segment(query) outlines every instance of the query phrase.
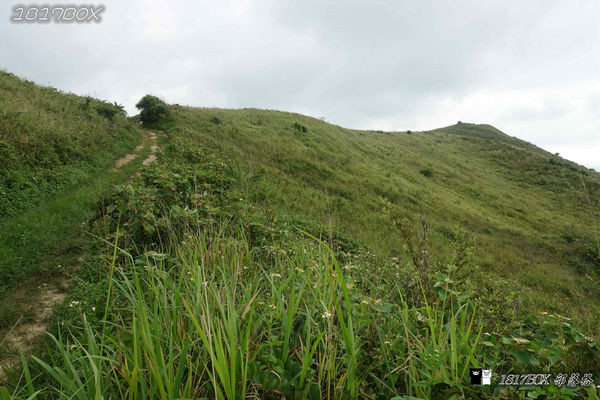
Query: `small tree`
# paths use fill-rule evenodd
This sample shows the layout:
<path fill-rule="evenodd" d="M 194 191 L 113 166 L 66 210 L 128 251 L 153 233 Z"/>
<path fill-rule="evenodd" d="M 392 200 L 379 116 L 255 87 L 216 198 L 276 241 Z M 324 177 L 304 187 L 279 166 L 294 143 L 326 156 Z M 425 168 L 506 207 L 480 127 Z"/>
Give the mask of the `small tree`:
<path fill-rule="evenodd" d="M 150 95 L 146 95 L 135 105 L 140 111 L 140 119 L 143 124 L 150 124 L 157 123 L 167 118 L 169 113 L 168 106 L 164 101 L 159 98 L 155 96 Z"/>

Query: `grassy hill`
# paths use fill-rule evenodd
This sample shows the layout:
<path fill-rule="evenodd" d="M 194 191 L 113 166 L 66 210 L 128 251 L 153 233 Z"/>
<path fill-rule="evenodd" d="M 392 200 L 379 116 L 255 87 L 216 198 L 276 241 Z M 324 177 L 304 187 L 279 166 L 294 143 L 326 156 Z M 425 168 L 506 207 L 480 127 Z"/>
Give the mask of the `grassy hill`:
<path fill-rule="evenodd" d="M 519 387 L 497 386 L 500 374 L 541 372 L 588 371 L 599 375 L 600 253 L 598 242 L 600 175 L 488 126 L 463 123 L 427 132 L 386 132 L 349 130 L 298 114 L 254 109 L 228 110 L 170 106 L 168 118 L 151 126 L 168 134 L 157 162 L 143 167 L 139 175 L 115 187 L 110 198 L 99 199 L 98 211 L 84 226 L 97 241 L 85 254 L 67 303 L 55 313 L 46 350 L 24 361 L 21 370 L 13 371 L 4 395 L 93 398 L 254 398 L 339 399 L 519 398 L 526 395 Z M 596 389 L 586 388 L 528 387 L 529 397 L 578 398 Z M 468 372 L 472 367 L 493 369 L 495 384 L 491 387 L 470 386 Z"/>
<path fill-rule="evenodd" d="M 108 167 L 113 165 L 118 157 L 130 151 L 141 139 L 134 123 L 128 120 L 120 106 L 88 97 L 83 97 L 40 86 L 0 70 L 0 304 L 0 337 L 3 329 L 10 328 L 22 315 L 27 322 L 29 314 L 16 304 L 13 288 L 24 290 L 31 281 L 42 279 L 47 284 L 62 274 L 61 265 L 71 265 L 80 255 L 81 244 L 86 240 L 80 229 L 81 224 L 95 211 L 97 202 L 102 194 L 110 190 L 112 185 L 125 179 L 126 174 L 104 174 Z M 3 352 L 0 338 L 0 358 Z"/>
<path fill-rule="evenodd" d="M 63 93 L 54 88 L 42 87 L 0 70 L 0 160 L 0 218 L 14 215 L 29 208 L 45 196 L 66 186 L 83 182 L 93 174 L 110 166 L 114 159 L 130 150 L 139 136 L 132 123 L 127 120 L 121 106 L 100 101 L 92 98 Z"/>
<path fill-rule="evenodd" d="M 474 255 L 478 266 L 477 285 L 486 285 L 486 297 L 492 302 L 498 302 L 495 293 L 503 287 L 507 293 L 514 292 L 527 308 L 581 317 L 589 323 L 590 328 L 599 326 L 600 287 L 587 277 L 591 271 L 599 272 L 597 250 L 587 254 L 583 247 L 587 244 L 597 249 L 600 197 L 600 174 L 553 155 L 528 143 L 504 134 L 491 126 L 463 123 L 427 132 L 383 132 L 350 130 L 297 114 L 249 109 L 237 111 L 175 107 L 175 123 L 169 133 L 179 140 L 197 143 L 223 153 L 240 164 L 242 169 L 263 177 L 251 192 L 254 202 L 296 219 L 306 219 L 337 229 L 381 256 L 399 256 L 403 254 L 401 241 L 387 218 L 381 211 L 383 198 L 390 202 L 393 208 L 408 217 L 420 214 L 426 218 L 433 245 L 442 260 L 454 243 L 456 226 L 463 227 L 475 240 Z"/>

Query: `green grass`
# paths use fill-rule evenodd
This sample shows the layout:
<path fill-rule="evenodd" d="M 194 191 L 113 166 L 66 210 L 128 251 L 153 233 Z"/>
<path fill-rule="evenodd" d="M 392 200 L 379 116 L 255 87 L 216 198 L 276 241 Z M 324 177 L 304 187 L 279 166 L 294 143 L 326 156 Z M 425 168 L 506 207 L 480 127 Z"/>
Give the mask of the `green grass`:
<path fill-rule="evenodd" d="M 195 237 L 190 235 L 185 247 L 178 247 L 171 256 L 177 256 L 183 263 L 170 269 L 159 256 L 142 268 L 130 262 L 114 270 L 115 301 L 131 313 L 131 324 L 125 315 L 117 317 L 116 324 L 101 332 L 88 325 L 83 307 L 79 324 L 86 333 L 83 343 L 63 332 L 56 343 L 61 348 L 62 360 L 55 360 L 51 365 L 41 361 L 42 367 L 52 375 L 58 384 L 55 395 L 68 397 L 78 392 L 81 398 L 97 397 L 160 398 L 164 399 L 208 397 L 242 399 L 251 393 L 266 396 L 275 389 L 292 398 L 355 397 L 374 376 L 382 380 L 374 385 L 384 392 L 393 393 L 402 374 L 393 377 L 391 359 L 400 360 L 409 353 L 422 355 L 431 348 L 445 354 L 448 346 L 472 345 L 478 341 L 479 333 L 471 334 L 472 309 L 465 307 L 452 314 L 445 312 L 446 305 L 420 310 L 437 315 L 425 331 L 431 330 L 425 343 L 412 336 L 422 327 L 416 319 L 417 311 L 402 303 L 399 320 L 391 321 L 383 310 L 349 299 L 360 294 L 357 290 L 345 291 L 346 279 L 325 248 L 313 245 L 300 250 L 301 257 L 282 259 L 288 268 L 279 268 L 273 273 L 253 266 L 253 261 L 244 239 L 232 241 L 222 237 Z M 409 381 L 408 391 L 426 397 L 431 395 L 431 387 L 418 387 L 417 382 L 431 380 L 426 374 L 440 374 L 441 381 L 461 384 L 473 355 L 462 356 L 455 353 L 438 364 L 428 365 L 426 360 L 408 359 Z M 387 368 L 387 377 L 365 368 L 364 359 L 375 355 L 360 354 L 367 341 L 385 343 L 374 352 L 385 359 L 376 368 Z M 356 332 L 352 326 L 353 320 L 372 329 L 379 325 L 380 332 Z M 395 337 L 388 334 L 404 324 L 411 328 L 408 336 Z M 317 261 L 313 270 L 300 272 L 301 266 Z M 116 368 L 119 372 L 114 378 L 106 372 Z M 446 318 L 454 325 L 444 328 Z M 270 293 L 263 292 L 260 288 L 270 288 Z"/>
<path fill-rule="evenodd" d="M 425 236 L 426 221 L 409 221 L 388 201 L 378 212 L 407 246 L 405 256 L 413 261 L 378 256 L 351 240 L 305 223 L 305 231 L 251 202 L 254 178 L 231 161 L 202 147 L 172 138 L 157 163 L 146 167 L 130 184 L 118 186 L 113 196 L 106 201 L 106 212 L 89 225 L 98 238 L 97 247 L 88 251 L 84 268 L 67 304 L 56 314 L 46 352 L 25 360 L 21 371 L 14 371 L 4 396 L 22 398 L 38 393 L 39 398 L 217 399 L 272 398 L 320 399 L 373 398 L 517 398 L 526 396 L 519 388 L 475 388 L 468 383 L 468 367 L 484 366 L 499 373 L 568 370 L 597 371 L 598 345 L 564 317 L 551 314 L 537 316 L 525 314 L 500 327 L 486 317 L 489 310 L 478 293 L 465 286 L 464 278 L 472 273 L 472 243 L 463 231 L 452 231 L 456 245 L 445 255 L 444 262 L 435 260 L 435 252 L 423 252 L 432 241 Z M 528 389 L 549 398 L 580 398 L 587 390 L 552 387 Z"/>
<path fill-rule="evenodd" d="M 504 299 L 493 296 L 502 284 L 514 291 L 528 309 L 558 312 L 582 318 L 590 329 L 600 327 L 600 290 L 585 274 L 598 274 L 600 264 L 591 257 L 584 256 L 563 238 L 566 233 L 573 232 L 584 242 L 595 246 L 598 255 L 598 224 L 600 220 L 600 174 L 557 157 L 523 141 L 508 136 L 488 125 L 461 124 L 428 132 L 383 132 L 350 130 L 297 114 L 249 109 L 230 110 L 172 107 L 175 123 L 169 131 L 172 138 L 187 143 L 199 143 L 213 150 L 222 152 L 239 164 L 243 170 L 260 177 L 250 194 L 252 201 L 273 212 L 288 215 L 291 220 L 307 220 L 333 227 L 380 255 L 401 255 L 403 245 L 380 214 L 380 197 L 389 200 L 393 207 L 408 215 L 425 214 L 430 227 L 433 248 L 443 255 L 452 245 L 452 238 L 445 234 L 459 226 L 469 231 L 476 240 L 475 253 L 480 270 L 479 276 L 490 274 L 489 279 L 477 281 L 476 285 L 496 286 L 489 294 L 490 305 Z"/>
<path fill-rule="evenodd" d="M 104 172 L 92 175 L 87 183 L 64 188 L 56 194 L 48 197 L 32 209 L 18 216 L 5 221 L 0 232 L 0 300 L 7 305 L 0 310 L 0 330 L 12 326 L 28 306 L 29 302 L 20 305 L 11 301 L 14 288 L 25 288 L 31 283 L 42 280 L 47 283 L 74 275 L 74 268 L 80 263 L 79 259 L 92 240 L 87 231 L 87 222 L 101 211 L 99 200 L 110 194 L 113 186 L 126 180 L 140 165 L 149 150 L 145 148 L 136 159 L 117 171 L 108 173 Z M 35 301 L 35 291 L 31 300 Z"/>
<path fill-rule="evenodd" d="M 63 93 L 53 88 L 42 87 L 0 70 L 0 160 L 0 218 L 5 219 L 30 208 L 46 196 L 62 188 L 78 184 L 88 179 L 94 174 L 109 167 L 116 158 L 130 150 L 139 136 L 133 124 L 127 120 L 120 106 L 100 101 L 92 98 Z"/>
<path fill-rule="evenodd" d="M 140 175 L 123 184 L 124 172 L 106 176 L 105 181 L 58 195 L 44 210 L 39 231 L 58 225 L 53 235 L 40 234 L 38 247 L 48 246 L 40 255 L 70 254 L 63 247 L 83 235 L 68 217 L 72 204 L 82 205 L 73 212 L 85 221 L 89 242 L 66 303 L 56 310 L 44 348 L 23 359 L 21 367 L 10 372 L 5 390 L 0 388 L 0 400 L 15 398 L 241 399 L 248 398 L 340 399 L 519 398 L 594 398 L 596 389 L 555 387 L 533 388 L 472 387 L 468 381 L 468 367 L 492 368 L 496 377 L 503 373 L 589 371 L 599 376 L 598 319 L 600 308 L 598 225 L 599 175 L 484 125 L 461 124 L 429 132 L 380 132 L 347 130 L 309 117 L 276 111 L 197 109 L 171 106 L 169 121 L 155 124 L 169 135 L 156 163 L 143 167 Z M 37 231 L 33 210 L 22 217 L 29 235 Z M 6 240 L 21 251 L 16 221 Z M 120 181 L 106 197 L 107 185 Z M 52 271 L 49 263 L 37 271 Z"/>
<path fill-rule="evenodd" d="M 83 234 L 82 224 L 97 212 L 96 205 L 99 199 L 110 191 L 113 184 L 121 182 L 133 172 L 134 164 L 116 173 L 105 174 L 105 170 L 112 165 L 117 157 L 131 150 L 141 138 L 133 123 L 129 122 L 116 106 L 93 99 L 62 93 L 52 88 L 44 88 L 5 72 L 0 72 L 0 156 L 3 161 L 0 167 L 0 301 L 4 304 L 0 309 L 0 330 L 10 327 L 26 310 L 15 301 L 12 295 L 14 287 L 23 288 L 41 276 L 51 281 L 75 265 L 88 238 Z"/>

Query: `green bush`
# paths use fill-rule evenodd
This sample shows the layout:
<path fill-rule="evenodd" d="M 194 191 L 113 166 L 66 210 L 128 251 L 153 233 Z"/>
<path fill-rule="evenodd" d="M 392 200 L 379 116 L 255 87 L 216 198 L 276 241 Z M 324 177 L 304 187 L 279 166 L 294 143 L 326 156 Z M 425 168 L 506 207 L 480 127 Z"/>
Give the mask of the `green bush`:
<path fill-rule="evenodd" d="M 305 133 L 307 132 L 307 128 L 303 125 L 298 123 L 299 122 L 294 122 L 293 126 L 294 128 L 295 129 L 303 133 Z"/>
<path fill-rule="evenodd" d="M 145 125 L 158 123 L 167 119 L 169 115 L 169 111 L 168 106 L 164 101 L 159 98 L 155 96 L 150 95 L 146 95 L 135 105 L 140 111 L 140 119 Z"/>
<path fill-rule="evenodd" d="M 427 177 L 431 177 L 433 175 L 433 171 L 431 167 L 430 169 L 429 167 L 421 170 L 420 169 L 420 173 Z"/>
<path fill-rule="evenodd" d="M 97 107 L 96 111 L 101 115 L 109 120 L 113 121 L 115 116 L 120 114 L 121 115 L 125 115 L 125 111 L 122 105 L 116 103 L 101 102 L 99 106 Z M 89 101 L 86 99 L 86 103 Z"/>

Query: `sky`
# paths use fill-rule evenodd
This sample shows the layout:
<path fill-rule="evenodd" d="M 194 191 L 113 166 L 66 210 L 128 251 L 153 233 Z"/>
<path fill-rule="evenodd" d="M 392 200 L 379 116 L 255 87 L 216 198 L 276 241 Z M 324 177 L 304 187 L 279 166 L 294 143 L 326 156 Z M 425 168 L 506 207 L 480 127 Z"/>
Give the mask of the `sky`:
<path fill-rule="evenodd" d="M 90 95 L 125 105 L 128 112 L 135 115 L 135 103 L 146 93 L 156 94 L 168 102 L 192 106 L 234 108 L 253 107 L 297 112 L 317 117 L 348 128 L 382 130 L 425 130 L 451 125 L 458 121 L 490 124 L 512 136 L 516 136 L 583 165 L 600 171 L 600 0 L 485 0 L 421 0 L 417 1 L 339 0 L 198 0 L 194 1 L 116 0 L 91 4 L 104 6 L 101 23 L 77 24 L 18 24 L 9 21 L 16 3 L 4 2 L 0 5 L 0 68 L 35 82 L 82 95 Z"/>

